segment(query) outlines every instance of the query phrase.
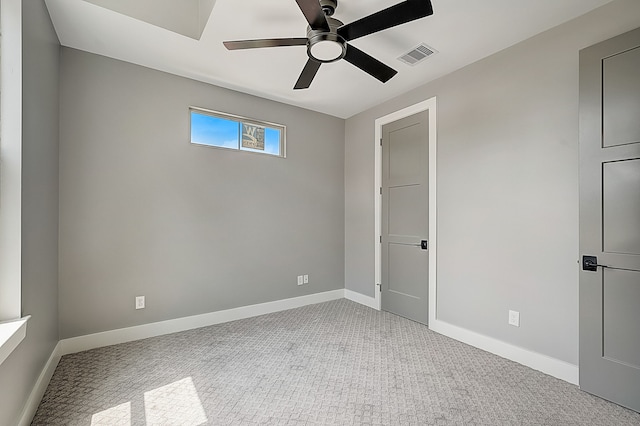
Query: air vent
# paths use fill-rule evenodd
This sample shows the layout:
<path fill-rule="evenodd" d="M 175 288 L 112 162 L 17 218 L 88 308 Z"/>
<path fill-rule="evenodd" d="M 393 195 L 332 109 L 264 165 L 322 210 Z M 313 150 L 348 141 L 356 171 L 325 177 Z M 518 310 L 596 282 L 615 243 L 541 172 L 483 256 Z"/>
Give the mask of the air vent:
<path fill-rule="evenodd" d="M 397 59 L 409 65 L 416 65 L 437 52 L 436 50 L 430 47 L 423 43 L 418 46 Z"/>

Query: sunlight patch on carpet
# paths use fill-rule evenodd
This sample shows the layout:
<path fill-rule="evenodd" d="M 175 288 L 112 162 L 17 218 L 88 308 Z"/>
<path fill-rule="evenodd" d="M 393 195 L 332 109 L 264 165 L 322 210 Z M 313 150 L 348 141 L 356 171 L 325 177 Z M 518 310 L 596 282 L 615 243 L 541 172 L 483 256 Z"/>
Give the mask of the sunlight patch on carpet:
<path fill-rule="evenodd" d="M 97 413 L 92 415 L 91 422 L 91 426 L 131 426 L 131 402 L 127 402 Z"/>
<path fill-rule="evenodd" d="M 147 425 L 176 425 L 195 426 L 203 424 L 207 422 L 207 418 L 200 399 L 191 377 L 183 379 L 144 393 L 144 398 L 145 412 Z"/>

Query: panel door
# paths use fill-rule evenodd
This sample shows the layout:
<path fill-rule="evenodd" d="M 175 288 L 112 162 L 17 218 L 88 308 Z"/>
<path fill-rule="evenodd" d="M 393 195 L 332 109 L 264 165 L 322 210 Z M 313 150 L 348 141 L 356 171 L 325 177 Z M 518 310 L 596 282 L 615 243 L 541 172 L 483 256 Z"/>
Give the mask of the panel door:
<path fill-rule="evenodd" d="M 383 126 L 382 155 L 382 273 L 381 293 L 382 301 L 382 309 L 424 324 L 428 324 L 428 226 L 429 220 L 428 163 L 428 110 Z M 426 247 L 422 246 L 422 241 L 426 241 Z"/>
<path fill-rule="evenodd" d="M 579 297 L 580 323 L 579 366 L 581 389 L 640 412 L 640 28 L 586 49 L 580 52 L 580 247 L 582 267 L 580 272 Z M 590 259 L 583 256 L 593 256 L 598 259 Z"/>

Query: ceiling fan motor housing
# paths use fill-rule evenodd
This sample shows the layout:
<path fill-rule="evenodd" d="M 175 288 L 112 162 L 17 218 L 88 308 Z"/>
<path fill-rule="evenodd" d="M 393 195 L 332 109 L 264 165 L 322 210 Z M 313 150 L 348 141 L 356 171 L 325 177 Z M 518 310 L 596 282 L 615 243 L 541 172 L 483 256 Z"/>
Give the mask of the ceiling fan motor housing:
<path fill-rule="evenodd" d="M 334 18 L 327 16 L 326 19 L 330 29 L 329 33 L 322 29 L 314 30 L 309 26 L 307 29 L 307 36 L 308 40 L 307 47 L 307 53 L 310 58 L 318 62 L 325 63 L 334 62 L 343 58 L 346 54 L 347 44 L 346 40 L 337 33 L 337 28 L 343 26 L 342 22 Z M 332 0 L 322 0 L 330 2 Z"/>

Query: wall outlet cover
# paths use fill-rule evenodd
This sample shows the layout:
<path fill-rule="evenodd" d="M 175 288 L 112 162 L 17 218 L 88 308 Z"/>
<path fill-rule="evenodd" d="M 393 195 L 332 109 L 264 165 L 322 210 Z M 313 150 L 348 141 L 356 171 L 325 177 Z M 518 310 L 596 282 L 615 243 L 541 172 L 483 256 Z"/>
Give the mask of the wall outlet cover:
<path fill-rule="evenodd" d="M 510 325 L 518 327 L 520 326 L 520 313 L 517 311 L 509 310 L 509 319 L 508 321 Z"/>
<path fill-rule="evenodd" d="M 308 275 L 304 275 L 304 284 L 308 284 L 309 282 L 309 277 Z"/>
<path fill-rule="evenodd" d="M 136 296 L 135 301 L 135 308 L 136 310 L 145 308 L 145 296 Z"/>
<path fill-rule="evenodd" d="M 303 285 L 304 283 L 303 276 L 301 275 L 297 277 L 297 285 Z"/>

